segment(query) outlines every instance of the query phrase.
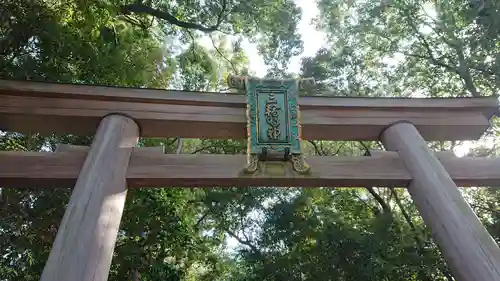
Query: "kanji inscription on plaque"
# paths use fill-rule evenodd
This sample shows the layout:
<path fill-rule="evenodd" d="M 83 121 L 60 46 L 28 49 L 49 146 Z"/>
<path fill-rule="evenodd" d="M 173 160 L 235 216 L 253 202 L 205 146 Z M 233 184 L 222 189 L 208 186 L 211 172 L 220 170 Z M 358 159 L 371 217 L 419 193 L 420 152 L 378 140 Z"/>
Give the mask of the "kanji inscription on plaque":
<path fill-rule="evenodd" d="M 301 137 L 300 110 L 297 101 L 299 90 L 303 84 L 312 84 L 311 79 L 286 79 L 282 80 L 268 79 L 263 79 L 248 77 L 230 76 L 228 80 L 229 87 L 244 89 L 246 94 L 247 104 L 248 165 L 245 169 L 247 173 L 253 173 L 259 169 L 259 161 L 274 161 L 278 160 L 285 161 L 291 161 L 295 171 L 301 173 L 305 173 L 309 172 L 310 168 L 304 161 L 301 151 Z"/>

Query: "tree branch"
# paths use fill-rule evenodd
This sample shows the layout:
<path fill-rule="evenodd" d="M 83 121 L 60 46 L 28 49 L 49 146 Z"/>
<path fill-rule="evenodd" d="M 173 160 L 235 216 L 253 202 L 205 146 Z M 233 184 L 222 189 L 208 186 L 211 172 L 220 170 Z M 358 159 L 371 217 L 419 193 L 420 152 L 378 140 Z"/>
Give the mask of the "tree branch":
<path fill-rule="evenodd" d="M 429 60 L 435 65 L 443 67 L 449 71 L 457 74 L 461 74 L 460 73 L 456 68 L 444 63 L 441 60 L 437 59 L 431 55 L 427 56 L 415 54 L 407 53 L 408 52 L 403 52 L 404 55 L 418 58 L 423 59 Z"/>
<path fill-rule="evenodd" d="M 167 143 L 167 146 L 169 146 L 175 143 L 178 139 L 179 138 L 174 138 L 171 142 Z"/>
<path fill-rule="evenodd" d="M 210 211 L 211 210 L 207 210 L 197 221 L 195 224 L 195 228 L 198 229 L 200 224 L 202 223 L 205 218 L 209 215 Z"/>
<path fill-rule="evenodd" d="M 312 144 L 317 154 L 317 155 L 322 156 L 324 155 L 323 151 L 320 150 L 316 142 L 312 140 L 308 140 L 308 142 Z"/>
<path fill-rule="evenodd" d="M 347 142 L 343 142 L 342 144 L 338 146 L 337 150 L 331 155 L 334 156 L 335 156 L 339 154 L 341 149 L 345 146 Z"/>
<path fill-rule="evenodd" d="M 433 64 L 444 67 L 449 71 L 458 74 L 463 81 L 467 90 L 469 90 L 472 95 L 476 97 L 481 96 L 474 84 L 472 77 L 470 73 L 469 66 L 464 57 L 463 48 L 455 37 L 452 32 L 445 32 L 448 36 L 453 37 L 451 41 L 442 36 L 443 41 L 456 51 L 456 53 L 459 62 L 457 67 L 453 67 L 448 65 L 444 63 L 438 59 L 433 55 L 432 50 L 428 42 L 419 30 L 416 24 L 416 19 L 412 17 L 410 13 L 407 9 L 403 8 L 402 10 L 407 20 L 407 22 L 422 44 L 426 50 L 428 55 L 427 59 L 430 59 Z M 443 30 L 446 28 L 442 26 Z"/>
<path fill-rule="evenodd" d="M 195 154 L 204 150 L 208 148 L 210 148 L 214 146 L 212 145 L 209 145 L 202 147 L 198 149 L 197 149 L 190 154 Z"/>
<path fill-rule="evenodd" d="M 366 188 L 369 192 L 380 205 L 382 208 L 384 214 L 388 214 L 391 213 L 391 209 L 389 205 L 385 201 L 374 189 L 373 187 L 368 187 Z"/>
<path fill-rule="evenodd" d="M 234 72 L 237 72 L 236 68 L 232 61 L 227 58 L 220 50 L 216 45 L 212 37 L 213 36 L 209 36 L 211 40 L 212 44 L 214 48 L 221 57 L 227 61 L 230 65 Z"/>
<path fill-rule="evenodd" d="M 189 29 L 193 29 L 208 33 L 216 31 L 224 20 L 224 15 L 227 8 L 227 0 L 221 0 L 221 10 L 217 17 L 216 24 L 211 26 L 205 26 L 201 24 L 190 22 L 180 20 L 170 13 L 153 8 L 140 3 L 135 3 L 121 6 L 120 9 L 122 13 L 126 15 L 131 13 L 146 14 L 162 19 L 174 25 L 184 28 Z"/>
<path fill-rule="evenodd" d="M 354 194 L 358 199 L 359 200 L 364 203 L 367 207 L 371 209 L 373 213 L 377 216 L 381 213 L 380 212 L 379 208 L 374 206 L 370 203 L 366 201 L 362 198 L 355 192 Z"/>
<path fill-rule="evenodd" d="M 360 143 L 365 151 L 364 154 L 365 156 L 369 156 L 371 155 L 370 150 L 370 148 L 362 141 L 358 141 L 358 143 Z"/>
<path fill-rule="evenodd" d="M 410 216 L 406 211 L 406 210 L 403 205 L 396 192 L 394 189 L 391 189 L 391 191 L 396 203 L 400 210 L 407 223 L 412 231 L 416 233 L 415 234 L 414 238 L 417 244 L 418 245 L 422 245 L 422 242 L 420 238 L 417 234 L 417 230 Z"/>
<path fill-rule="evenodd" d="M 486 74 L 494 76 L 500 77 L 500 73 L 497 73 L 491 70 L 485 68 L 485 67 L 478 65 L 476 66 L 468 66 L 472 69 L 482 72 L 484 74 Z"/>
<path fill-rule="evenodd" d="M 426 250 L 423 246 L 424 244 L 419 234 L 420 233 L 417 229 L 410 216 L 404 207 L 400 199 L 397 194 L 397 193 L 394 189 L 390 189 L 393 196 L 398 207 L 413 233 L 413 237 L 415 241 L 417 253 L 418 253 L 423 256 L 425 254 Z M 443 268 L 438 267 L 438 269 L 449 281 L 453 281 L 453 279 L 449 273 L 442 269 Z M 430 280 L 431 280 L 427 275 L 427 273 L 422 273 Z"/>
<path fill-rule="evenodd" d="M 240 237 L 230 230 L 229 229 L 225 229 L 226 232 L 235 239 L 241 244 L 242 244 L 249 247 L 249 248 L 257 254 L 260 255 L 262 255 L 261 251 L 255 246 L 248 241 L 246 240 L 241 239 Z"/>
<path fill-rule="evenodd" d="M 429 43 L 421 33 L 415 23 L 415 20 L 411 15 L 406 9 L 402 9 L 407 19 L 407 22 L 410 26 L 426 50 L 428 56 L 413 55 L 405 53 L 403 54 L 421 58 L 430 60 L 433 64 L 444 67 L 445 68 L 450 71 L 455 73 L 460 74 L 460 73 L 456 67 L 453 67 L 442 62 L 433 56 L 432 50 Z"/>
<path fill-rule="evenodd" d="M 369 192 L 380 205 L 381 206 L 384 213 L 384 214 L 389 213 L 391 213 L 391 209 L 390 207 L 384 199 L 375 191 L 373 187 L 367 187 L 368 192 Z M 363 147 L 365 150 L 364 155 L 369 156 L 370 154 L 370 150 L 368 146 L 363 141 L 359 141 L 359 142 Z"/>

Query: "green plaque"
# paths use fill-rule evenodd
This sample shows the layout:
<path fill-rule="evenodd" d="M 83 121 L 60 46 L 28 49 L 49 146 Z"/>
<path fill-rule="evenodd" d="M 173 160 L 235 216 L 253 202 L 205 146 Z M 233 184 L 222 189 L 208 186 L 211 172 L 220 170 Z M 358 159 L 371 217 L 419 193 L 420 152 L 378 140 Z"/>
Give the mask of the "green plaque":
<path fill-rule="evenodd" d="M 308 173 L 310 168 L 304 161 L 301 151 L 301 139 L 300 110 L 297 101 L 298 94 L 301 86 L 313 84 L 312 79 L 286 79 L 282 80 L 266 79 L 261 79 L 249 77 L 230 76 L 228 80 L 229 87 L 244 89 L 246 93 L 247 101 L 247 121 L 248 143 L 248 165 L 245 170 L 248 173 L 253 173 L 259 169 L 259 161 L 291 161 L 296 172 L 303 173 Z"/>

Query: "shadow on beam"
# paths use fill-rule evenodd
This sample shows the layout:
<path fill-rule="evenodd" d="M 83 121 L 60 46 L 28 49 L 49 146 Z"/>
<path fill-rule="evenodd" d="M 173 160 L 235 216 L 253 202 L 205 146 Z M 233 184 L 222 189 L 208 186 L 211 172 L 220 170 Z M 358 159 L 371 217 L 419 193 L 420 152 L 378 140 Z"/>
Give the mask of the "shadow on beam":
<path fill-rule="evenodd" d="M 270 175 L 244 176 L 241 171 L 246 162 L 246 155 L 176 155 L 164 154 L 157 150 L 138 148 L 133 151 L 127 174 L 129 188 L 152 187 L 249 187 L 253 186 L 352 187 L 378 186 L 383 187 L 405 187 L 411 182 L 411 177 L 395 152 L 383 152 L 373 157 L 364 156 L 356 157 L 310 157 L 307 161 L 311 164 L 313 172 L 310 176 Z M 53 153 L 47 152 L 0 152 L 0 186 L 8 188 L 40 188 L 73 187 L 86 156 L 86 149 L 78 149 L 69 151 Z M 444 166 L 458 186 L 491 186 L 500 185 L 500 158 L 469 158 L 439 157 Z"/>

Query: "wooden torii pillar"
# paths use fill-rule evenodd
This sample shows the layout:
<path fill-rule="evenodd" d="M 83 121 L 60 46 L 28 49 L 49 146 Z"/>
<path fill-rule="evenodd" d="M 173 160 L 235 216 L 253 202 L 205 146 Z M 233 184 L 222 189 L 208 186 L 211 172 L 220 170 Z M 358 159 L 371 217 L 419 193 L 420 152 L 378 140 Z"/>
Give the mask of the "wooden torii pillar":
<path fill-rule="evenodd" d="M 79 175 L 47 262 L 42 274 L 41 281 L 103 281 L 107 280 L 126 197 L 127 192 L 126 173 L 132 149 L 138 143 L 139 131 L 137 124 L 130 118 L 120 115 L 113 114 L 105 117 L 101 121 L 89 152 Z"/>
<path fill-rule="evenodd" d="M 452 179 L 441 163 L 428 148 L 427 144 L 414 125 L 408 122 L 400 122 L 394 124 L 383 132 L 381 139 L 388 150 L 396 151 L 411 174 L 413 179 L 407 189 L 410 194 L 427 226 L 431 229 L 433 237 L 440 248 L 456 280 L 461 281 L 500 281 L 500 249 L 463 197 Z"/>

